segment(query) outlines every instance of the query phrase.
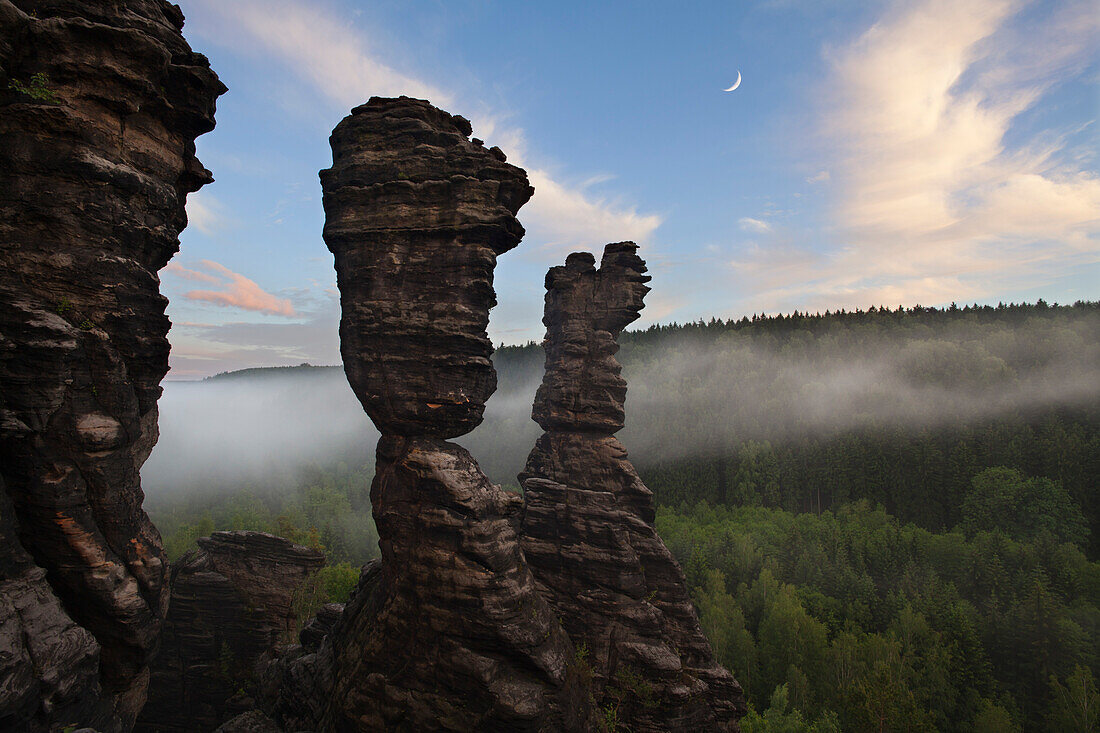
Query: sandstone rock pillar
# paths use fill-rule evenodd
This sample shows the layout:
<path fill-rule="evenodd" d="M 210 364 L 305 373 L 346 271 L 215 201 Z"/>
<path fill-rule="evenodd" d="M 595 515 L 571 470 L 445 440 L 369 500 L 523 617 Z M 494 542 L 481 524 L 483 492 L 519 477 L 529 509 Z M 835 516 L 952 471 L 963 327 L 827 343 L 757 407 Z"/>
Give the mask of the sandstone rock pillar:
<path fill-rule="evenodd" d="M 615 357 L 618 334 L 639 315 L 650 277 L 634 243 L 607 244 L 599 270 L 591 253 L 572 253 L 564 266 L 551 268 L 546 278 L 546 372 L 535 399 L 533 418 L 545 429 L 520 476 L 526 499 L 520 542 L 540 589 L 593 669 L 596 703 L 631 731 L 733 731 L 746 709 L 740 687 L 727 670 L 718 665 L 699 626 L 680 567 L 655 533 L 653 496 L 635 472 L 621 443 L 613 435 L 624 426 L 626 385 Z"/>
<path fill-rule="evenodd" d="M 323 553 L 266 533 L 247 531 L 220 531 L 197 540 L 198 547 L 172 565 L 171 600 L 158 653 L 153 662 L 148 702 L 140 714 L 135 730 L 162 733 L 207 733 L 232 716 L 253 708 L 258 685 L 254 675 L 258 662 L 277 645 L 293 637 L 300 622 L 294 607 L 295 594 L 325 563 Z"/>
<path fill-rule="evenodd" d="M 348 381 L 382 435 L 377 449 L 377 469 L 371 492 L 382 557 L 381 571 L 325 641 L 331 647 L 333 689 L 321 728 L 343 730 L 586 730 L 590 707 L 573 648 L 524 563 L 515 528 L 523 500 L 491 484 L 465 449 L 445 440 L 469 432 L 481 421 L 485 402 L 496 387 L 486 326 L 494 303 L 493 272 L 497 256 L 516 246 L 524 232 L 514 215 L 533 193 L 524 171 L 506 163 L 504 153 L 469 139 L 470 123 L 421 101 L 404 98 L 371 100 L 342 121 L 332 133 L 333 167 L 321 172 L 326 220 L 324 239 L 334 255 L 342 303 L 341 348 Z"/>
<path fill-rule="evenodd" d="M 167 602 L 167 565 L 159 535 L 143 511 L 139 470 L 156 441 L 158 386 L 168 367 L 168 322 L 157 273 L 178 249 L 178 234 L 186 225 L 185 196 L 213 179 L 195 157 L 195 137 L 214 128 L 215 98 L 225 90 L 203 56 L 192 51 L 181 34 L 183 18 L 178 7 L 162 0 L 86 3 L 63 0 L 0 0 L 0 478 L 13 507 L 12 528 L 68 616 L 91 634 L 98 649 L 97 693 L 113 711 L 77 722 L 107 731 L 128 728 L 144 701 L 148 669 Z M 24 724 L 33 730 L 70 723 L 54 707 L 39 707 Z M 0 621 L 26 624 L 27 612 L 17 618 Z"/>

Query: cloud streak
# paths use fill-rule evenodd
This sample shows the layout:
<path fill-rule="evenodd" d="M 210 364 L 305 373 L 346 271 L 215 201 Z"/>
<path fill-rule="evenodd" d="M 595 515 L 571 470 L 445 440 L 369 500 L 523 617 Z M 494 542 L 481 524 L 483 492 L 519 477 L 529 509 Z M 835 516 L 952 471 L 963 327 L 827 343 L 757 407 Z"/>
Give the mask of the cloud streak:
<path fill-rule="evenodd" d="M 231 3 L 203 0 L 204 7 L 247 35 L 251 43 L 286 67 L 293 74 L 343 110 L 365 102 L 369 96 L 410 96 L 424 98 L 441 107 L 478 110 L 473 121 L 478 135 L 505 149 L 511 162 L 526 168 L 537 193 L 523 211 L 522 218 L 532 238 L 556 253 L 568 248 L 626 239 L 645 241 L 662 222 L 658 214 L 639 214 L 636 209 L 590 195 L 585 185 L 572 186 L 559 179 L 548 170 L 529 159 L 523 129 L 501 122 L 505 117 L 478 100 L 461 99 L 445 89 L 398 70 L 379 60 L 369 45 L 367 36 L 348 27 L 344 20 L 315 5 L 285 0 L 237 0 Z"/>
<path fill-rule="evenodd" d="M 183 293 L 183 297 L 190 300 L 212 303 L 216 305 L 269 314 L 292 317 L 297 315 L 290 300 L 277 297 L 265 291 L 254 281 L 216 262 L 209 260 L 202 260 L 199 264 L 200 269 L 190 269 L 175 263 L 168 265 L 164 271 L 188 280 L 203 282 L 220 286 L 219 290 L 193 290 Z"/>
<path fill-rule="evenodd" d="M 742 217 L 738 222 L 740 228 L 744 231 L 754 233 L 768 233 L 773 229 L 768 222 L 762 220 L 749 217 Z"/>
<path fill-rule="evenodd" d="M 1023 4 L 1009 0 L 924 0 L 898 4 L 850 43 L 826 54 L 832 72 L 822 131 L 829 177 L 810 179 L 831 186 L 838 197 L 832 238 L 840 244 L 801 266 L 785 260 L 783 273 L 764 278 L 770 256 L 766 251 L 740 259 L 736 267 L 764 301 L 775 307 L 927 303 L 988 297 L 1006 289 L 1042 285 L 1069 274 L 1080 265 L 1100 261 L 1100 178 L 1084 167 L 1067 142 L 1067 131 L 1045 131 L 1029 135 L 1020 118 L 1035 111 L 1061 80 L 1071 77 L 1087 65 L 1098 28 L 1097 16 L 1089 2 L 1073 2 L 1025 21 L 1018 16 Z"/>

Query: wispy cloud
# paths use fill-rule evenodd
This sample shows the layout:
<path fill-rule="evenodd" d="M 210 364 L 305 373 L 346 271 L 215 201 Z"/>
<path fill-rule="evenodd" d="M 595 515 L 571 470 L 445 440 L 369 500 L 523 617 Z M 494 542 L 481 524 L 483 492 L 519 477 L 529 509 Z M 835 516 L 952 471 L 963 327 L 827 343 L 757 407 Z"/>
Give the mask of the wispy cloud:
<path fill-rule="evenodd" d="M 767 222 L 759 219 L 748 217 L 744 217 L 738 220 L 739 227 L 744 231 L 755 233 L 767 233 L 772 230 L 772 226 Z"/>
<path fill-rule="evenodd" d="M 163 271 L 171 275 L 175 275 L 185 279 L 219 285 L 219 290 L 193 290 L 183 293 L 183 297 L 190 300 L 207 302 L 222 306 L 239 308 L 245 310 L 291 317 L 297 315 L 289 299 L 279 298 L 265 291 L 254 281 L 214 261 L 202 260 L 199 264 L 199 269 L 191 269 L 175 263 L 169 264 Z"/>
<path fill-rule="evenodd" d="M 1100 261 L 1100 177 L 1084 167 L 1067 142 L 1070 130 L 1047 130 L 1029 134 L 1020 117 L 1035 110 L 1059 82 L 1081 72 L 1094 54 L 1099 22 L 1092 2 L 1071 2 L 1018 17 L 1023 4 L 1009 0 L 923 0 L 898 3 L 851 43 L 826 53 L 832 72 L 822 134 L 830 176 L 809 181 L 829 181 L 838 197 L 833 238 L 839 244 L 803 266 L 786 261 L 782 277 L 754 281 L 761 298 L 778 305 L 928 303 L 987 297 L 1010 287 L 1041 285 L 1067 275 L 1083 263 Z M 736 264 L 756 277 L 765 261 L 750 255 Z"/>
<path fill-rule="evenodd" d="M 225 217 L 221 214 L 219 205 L 212 195 L 204 191 L 188 194 L 186 202 L 186 210 L 188 221 L 188 227 L 196 229 L 206 235 L 211 235 L 225 223 Z"/>
<path fill-rule="evenodd" d="M 171 274 L 190 281 L 203 282 L 210 284 L 219 284 L 221 281 L 217 276 L 198 270 L 185 267 L 177 262 L 171 262 L 163 268 L 162 273 Z"/>
<path fill-rule="evenodd" d="M 477 135 L 503 148 L 511 161 L 525 168 L 537 193 L 520 215 L 532 238 L 553 250 L 627 239 L 645 241 L 661 223 L 660 215 L 638 213 L 635 208 L 596 196 L 585 190 L 595 182 L 591 179 L 574 186 L 561 180 L 529 156 L 522 128 L 505 123 L 506 116 L 475 99 L 460 98 L 454 93 L 382 62 L 370 45 L 369 35 L 349 27 L 346 20 L 315 4 L 290 0 L 236 0 L 230 4 L 215 0 L 199 0 L 210 11 L 222 17 L 235 29 L 233 45 L 249 44 L 275 59 L 299 81 L 305 82 L 343 111 L 364 102 L 371 96 L 412 96 L 426 99 L 453 112 L 464 112 L 473 119 Z"/>
<path fill-rule="evenodd" d="M 187 379 L 259 365 L 276 366 L 296 365 L 305 362 L 316 364 L 339 364 L 340 360 L 338 329 L 340 310 L 338 294 L 316 300 L 313 310 L 306 311 L 303 306 L 296 319 L 287 321 L 209 323 L 177 322 L 173 325 L 170 379 Z"/>
<path fill-rule="evenodd" d="M 432 99 L 437 105 L 449 105 L 454 101 L 452 96 L 440 88 L 397 70 L 377 58 L 368 45 L 367 39 L 349 28 L 347 22 L 313 3 L 290 0 L 237 0 L 227 3 L 220 0 L 202 0 L 202 4 L 226 19 L 238 37 L 245 33 L 250 41 L 292 68 L 294 74 L 305 80 L 343 107 L 348 109 L 366 101 L 369 96 L 396 96 L 403 95 Z"/>

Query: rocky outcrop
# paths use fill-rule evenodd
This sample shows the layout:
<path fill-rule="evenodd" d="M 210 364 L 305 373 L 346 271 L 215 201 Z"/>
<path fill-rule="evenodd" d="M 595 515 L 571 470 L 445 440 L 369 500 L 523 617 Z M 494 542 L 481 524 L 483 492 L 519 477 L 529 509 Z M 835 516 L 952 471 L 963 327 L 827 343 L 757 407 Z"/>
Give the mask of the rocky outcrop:
<path fill-rule="evenodd" d="M 523 171 L 506 163 L 504 154 L 469 139 L 470 123 L 419 100 L 373 98 L 342 121 L 332 134 L 333 168 L 321 172 L 326 220 L 324 239 L 335 256 L 342 305 L 341 346 L 349 382 L 381 433 L 371 496 L 383 560 L 374 580 L 348 607 L 325 643 L 331 654 L 331 690 L 320 730 L 589 730 L 587 694 L 575 663 L 575 652 L 556 617 L 538 593 L 523 558 L 515 528 L 523 500 L 490 483 L 464 448 L 444 440 L 468 432 L 481 421 L 485 401 L 496 387 L 486 326 L 495 297 L 492 276 L 497 256 L 516 246 L 524 232 L 514 215 L 533 193 Z"/>
<path fill-rule="evenodd" d="M 506 163 L 502 151 L 470 141 L 471 124 L 421 101 L 403 98 L 386 100 L 375 98 L 354 110 L 332 132 L 333 167 L 320 173 L 326 216 L 324 239 L 335 256 L 342 311 L 340 332 L 342 360 L 348 379 L 369 416 L 384 433 L 409 436 L 457 437 L 480 424 L 486 400 L 496 388 L 496 377 L 489 358 L 493 349 L 486 333 L 489 311 L 496 303 L 492 283 L 496 257 L 516 246 L 525 232 L 514 214 L 534 193 L 523 171 Z"/>
<path fill-rule="evenodd" d="M 162 635 L 161 649 L 154 659 L 148 701 L 138 720 L 137 731 L 204 733 L 254 706 L 256 664 L 280 641 L 286 641 L 299 624 L 294 608 L 295 592 L 325 564 L 320 552 L 263 532 L 218 532 L 197 541 L 200 549 L 187 554 L 172 567 L 171 600 Z"/>
<path fill-rule="evenodd" d="M 213 733 L 282 733 L 282 729 L 277 726 L 267 715 L 257 710 L 253 710 L 235 717 L 217 728 Z"/>
<path fill-rule="evenodd" d="M 300 621 L 294 607 L 295 591 L 326 563 L 323 553 L 268 533 L 247 531 L 219 531 L 206 538 L 199 538 L 196 543 L 207 558 L 215 571 L 227 578 L 247 601 L 250 607 L 270 621 L 284 638 L 291 638 L 298 628 Z"/>
<path fill-rule="evenodd" d="M 19 542 L 45 574 L 53 600 L 40 585 L 42 609 L 59 607 L 98 644 L 98 686 L 111 713 L 80 721 L 106 731 L 128 727 L 144 701 L 148 669 L 167 602 L 167 566 L 158 533 L 143 511 L 139 469 L 156 441 L 159 383 L 167 369 L 169 323 L 157 273 L 178 249 L 178 233 L 186 225 L 185 195 L 213 179 L 195 157 L 194 138 L 213 128 L 214 99 L 225 90 L 202 55 L 192 52 L 180 33 L 184 21 L 178 7 L 161 0 L 130 0 L 124 3 L 86 3 L 69 0 L 0 0 L 0 474 L 13 505 Z M 83 686 L 85 663 L 77 663 L 59 685 Z M 45 715 L 52 724 L 70 723 L 56 707 Z"/>
<path fill-rule="evenodd" d="M 737 730 L 737 721 L 746 711 L 741 689 L 731 675 L 716 662 L 695 616 L 682 571 L 654 531 L 654 501 L 613 434 L 624 426 L 626 385 L 615 357 L 618 333 L 639 316 L 649 278 L 632 242 L 607 245 L 599 270 L 589 253 L 570 254 L 564 267 L 551 268 L 546 279 L 546 373 L 536 398 L 532 416 L 545 429 L 520 477 L 526 495 L 521 537 L 525 557 L 545 596 L 591 668 L 597 704 L 630 731 L 668 731 Z"/>
<path fill-rule="evenodd" d="M 99 695 L 99 647 L 90 633 L 76 624 L 61 606 L 45 578 L 46 572 L 35 564 L 23 548 L 16 533 L 12 506 L 0 480 L 0 731 L 45 731 L 55 724 L 111 719 L 111 706 Z"/>

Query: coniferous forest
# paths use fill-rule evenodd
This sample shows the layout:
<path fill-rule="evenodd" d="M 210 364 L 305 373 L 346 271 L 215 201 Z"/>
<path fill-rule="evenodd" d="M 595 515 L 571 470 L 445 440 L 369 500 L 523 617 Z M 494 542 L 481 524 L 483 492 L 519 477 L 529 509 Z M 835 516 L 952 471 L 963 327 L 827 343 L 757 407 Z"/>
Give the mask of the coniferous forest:
<path fill-rule="evenodd" d="M 1100 704 L 1100 529 L 1096 496 L 1100 473 L 1100 302 L 1060 306 L 1040 302 L 1029 305 L 911 308 L 747 318 L 664 326 L 623 334 L 619 358 L 630 386 L 622 440 L 659 506 L 657 530 L 683 567 L 704 628 L 719 658 L 743 684 L 751 705 L 745 731 L 1096 731 Z M 372 436 L 356 435 L 347 444 L 274 474 L 174 480 L 170 491 L 156 470 L 146 475 L 147 504 L 173 559 L 214 529 L 263 529 L 325 550 L 331 561 L 312 604 L 346 597 L 360 564 L 377 553 L 368 493 L 373 471 Z M 500 386 L 481 427 L 463 441 L 493 479 L 511 487 L 540 429 L 529 419 L 531 399 L 543 372 L 540 346 L 500 347 L 495 356 Z M 305 410 L 313 386 L 343 381 L 339 368 L 301 367 L 219 375 L 208 384 L 287 382 Z"/>

